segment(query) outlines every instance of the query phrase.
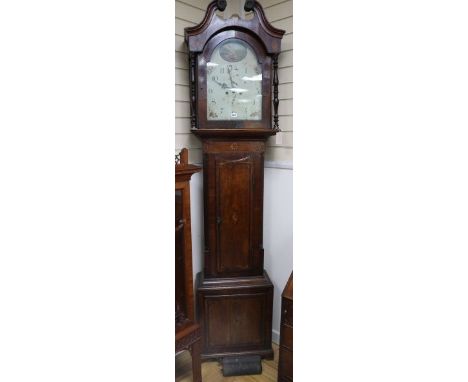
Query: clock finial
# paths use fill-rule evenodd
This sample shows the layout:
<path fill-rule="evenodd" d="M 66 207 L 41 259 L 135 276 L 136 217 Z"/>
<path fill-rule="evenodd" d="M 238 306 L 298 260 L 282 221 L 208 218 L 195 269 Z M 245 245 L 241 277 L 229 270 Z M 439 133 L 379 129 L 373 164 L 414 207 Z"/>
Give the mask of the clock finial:
<path fill-rule="evenodd" d="M 217 3 L 217 7 L 219 11 L 224 11 L 227 5 L 227 1 L 225 0 L 218 0 Z"/>
<path fill-rule="evenodd" d="M 255 4 L 255 0 L 246 0 L 244 6 L 244 10 L 247 12 L 249 12 L 253 10 Z"/>

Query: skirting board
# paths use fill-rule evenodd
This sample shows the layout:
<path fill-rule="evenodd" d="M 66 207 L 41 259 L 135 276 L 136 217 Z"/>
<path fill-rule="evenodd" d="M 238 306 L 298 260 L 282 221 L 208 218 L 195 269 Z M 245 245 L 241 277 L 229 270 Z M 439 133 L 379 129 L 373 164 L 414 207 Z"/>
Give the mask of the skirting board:
<path fill-rule="evenodd" d="M 291 162 L 273 161 L 265 161 L 265 168 L 271 168 L 284 169 L 293 170 L 293 163 Z"/>
<path fill-rule="evenodd" d="M 278 345 L 279 345 L 280 341 L 280 335 L 279 331 L 275 330 L 272 330 L 272 342 Z"/>

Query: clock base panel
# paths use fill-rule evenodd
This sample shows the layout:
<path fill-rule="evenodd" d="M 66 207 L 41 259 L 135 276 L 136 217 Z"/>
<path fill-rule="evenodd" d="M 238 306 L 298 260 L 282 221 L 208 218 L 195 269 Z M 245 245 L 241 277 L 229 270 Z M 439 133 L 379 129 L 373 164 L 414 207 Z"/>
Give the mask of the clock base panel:
<path fill-rule="evenodd" d="M 196 288 L 197 302 L 197 317 L 202 329 L 202 349 L 201 356 L 202 360 L 210 360 L 228 357 L 257 356 L 268 359 L 273 359 L 273 351 L 271 342 L 272 328 L 273 286 L 266 272 L 259 276 L 235 278 L 213 278 L 205 279 L 201 271 L 197 276 Z"/>

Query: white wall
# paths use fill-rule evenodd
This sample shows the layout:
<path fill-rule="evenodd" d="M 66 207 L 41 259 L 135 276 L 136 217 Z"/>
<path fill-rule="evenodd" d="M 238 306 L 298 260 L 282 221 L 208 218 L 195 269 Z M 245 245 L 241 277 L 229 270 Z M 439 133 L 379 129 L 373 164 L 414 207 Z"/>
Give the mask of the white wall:
<path fill-rule="evenodd" d="M 184 40 L 184 28 L 196 25 L 202 20 L 205 13 L 206 7 L 210 2 L 210 0 L 176 0 L 175 3 L 175 145 L 176 152 L 183 148 L 189 148 L 189 161 L 193 163 L 201 163 L 201 147 L 200 140 L 190 133 L 190 120 L 189 87 L 188 60 L 187 49 Z"/>
<path fill-rule="evenodd" d="M 269 275 L 274 286 L 273 324 L 272 328 L 273 334 L 273 341 L 279 343 L 279 334 L 281 311 L 281 294 L 293 268 L 293 216 L 292 212 L 293 190 L 293 173 L 292 169 L 267 168 L 265 168 L 264 185 L 264 251 L 265 255 L 264 262 L 265 268 Z"/>
<path fill-rule="evenodd" d="M 192 262 L 194 278 L 193 279 L 195 283 L 195 275 L 202 270 L 203 266 L 204 231 L 203 220 L 203 171 L 202 171 L 193 175 L 191 181 L 191 215 L 192 237 L 192 248 L 193 258 Z"/>
<path fill-rule="evenodd" d="M 281 131 L 278 135 L 268 139 L 267 143 L 266 160 L 284 162 L 291 165 L 293 160 L 293 1 L 269 0 L 260 1 L 267 18 L 274 27 L 285 30 L 281 47 L 281 53 L 278 60 L 279 98 L 280 100 L 278 113 L 279 115 L 279 124 Z"/>

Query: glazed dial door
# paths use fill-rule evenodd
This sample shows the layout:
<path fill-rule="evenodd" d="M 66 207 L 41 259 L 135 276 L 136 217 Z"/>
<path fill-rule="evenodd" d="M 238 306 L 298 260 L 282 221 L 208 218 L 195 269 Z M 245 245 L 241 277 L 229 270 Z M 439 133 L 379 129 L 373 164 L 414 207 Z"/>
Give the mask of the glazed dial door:
<path fill-rule="evenodd" d="M 262 68 L 254 52 L 247 43 L 239 39 L 232 38 L 222 42 L 215 48 L 207 65 L 207 120 L 211 121 L 222 120 L 262 120 Z"/>

